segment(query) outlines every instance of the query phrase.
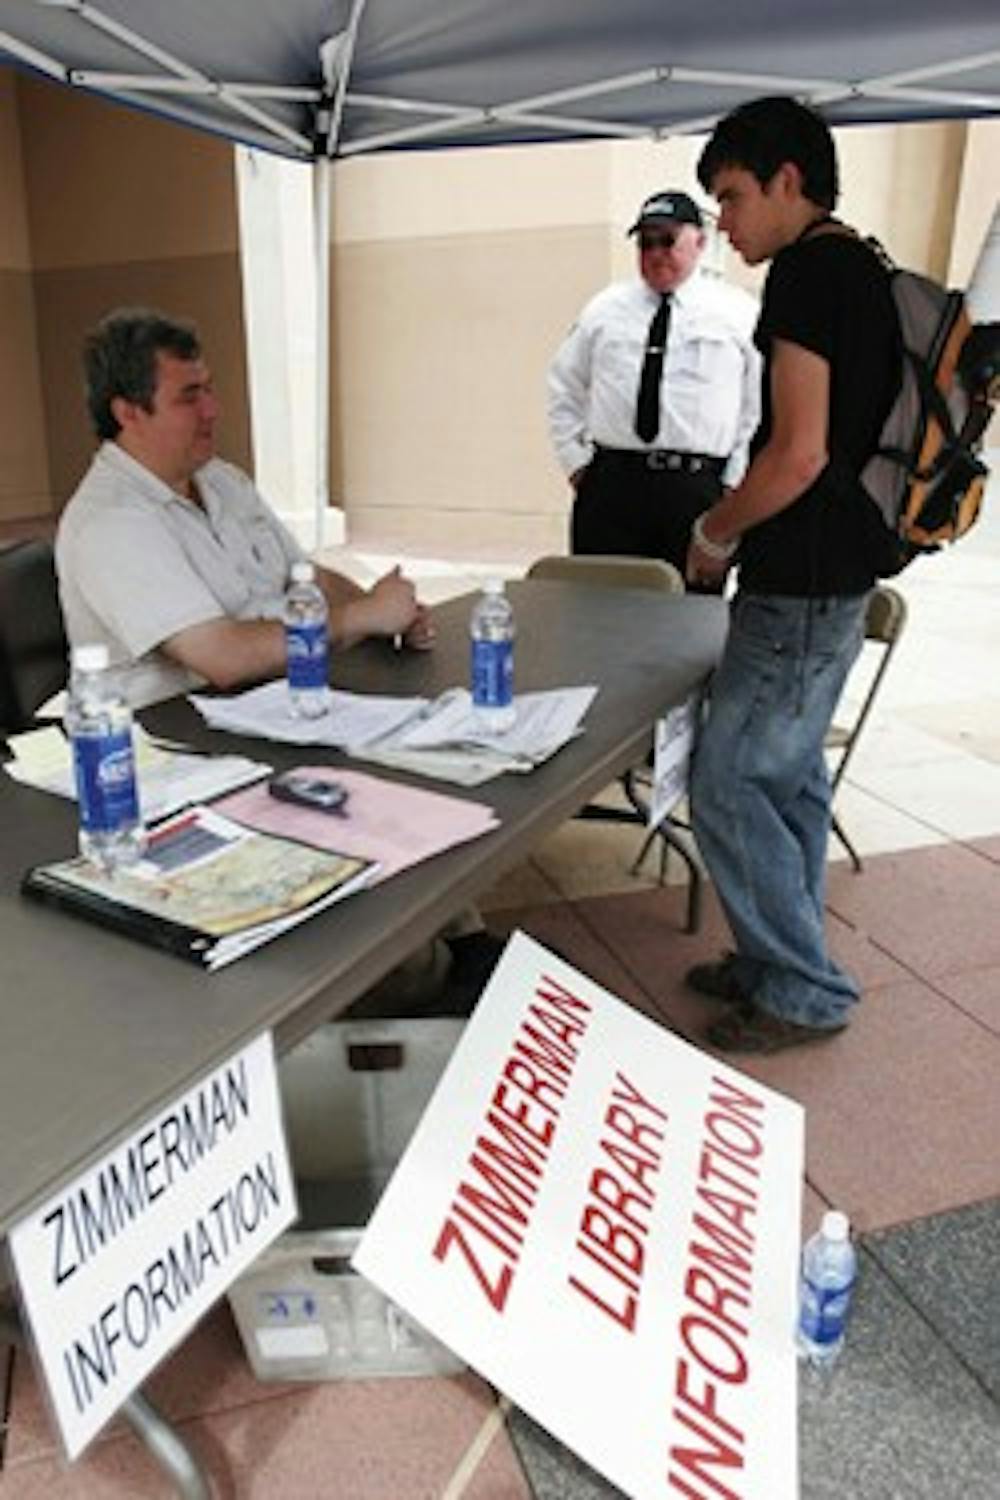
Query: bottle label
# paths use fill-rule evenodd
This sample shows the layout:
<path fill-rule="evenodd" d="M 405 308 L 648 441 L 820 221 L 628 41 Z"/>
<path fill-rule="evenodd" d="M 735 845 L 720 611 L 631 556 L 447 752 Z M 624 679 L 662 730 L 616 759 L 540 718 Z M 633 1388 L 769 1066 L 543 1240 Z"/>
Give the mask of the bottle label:
<path fill-rule="evenodd" d="M 803 1280 L 800 1319 L 800 1327 L 804 1336 L 816 1345 L 830 1345 L 835 1343 L 843 1336 L 853 1285 L 853 1278 L 850 1282 L 833 1287 L 818 1287 L 807 1280 Z"/>
<path fill-rule="evenodd" d="M 82 735 L 74 739 L 74 757 L 81 827 L 90 834 L 113 833 L 138 824 L 139 812 L 131 732 L 126 730 L 107 735 Z"/>
<path fill-rule="evenodd" d="M 513 645 L 511 641 L 474 640 L 472 644 L 472 696 L 475 707 L 506 708 L 513 701 Z"/>
<path fill-rule="evenodd" d="M 289 686 L 294 691 L 305 691 L 326 688 L 328 681 L 328 634 L 325 621 L 313 624 L 297 624 L 286 627 L 287 659 L 287 673 Z"/>

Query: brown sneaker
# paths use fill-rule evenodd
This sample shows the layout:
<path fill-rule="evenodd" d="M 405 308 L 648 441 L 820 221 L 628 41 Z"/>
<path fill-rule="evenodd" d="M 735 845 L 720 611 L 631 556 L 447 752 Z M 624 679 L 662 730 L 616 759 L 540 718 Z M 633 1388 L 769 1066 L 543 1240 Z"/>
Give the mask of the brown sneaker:
<path fill-rule="evenodd" d="M 846 1023 L 839 1023 L 831 1027 L 816 1027 L 790 1021 L 773 1015 L 749 1001 L 734 1007 L 706 1029 L 706 1036 L 710 1044 L 719 1051 L 764 1055 L 809 1042 L 827 1040 L 846 1029 Z"/>
<path fill-rule="evenodd" d="M 750 992 L 739 980 L 739 958 L 734 952 L 727 952 L 720 960 L 696 964 L 686 972 L 685 981 L 689 988 L 704 996 L 732 1004 L 744 1002 L 750 1000 Z"/>

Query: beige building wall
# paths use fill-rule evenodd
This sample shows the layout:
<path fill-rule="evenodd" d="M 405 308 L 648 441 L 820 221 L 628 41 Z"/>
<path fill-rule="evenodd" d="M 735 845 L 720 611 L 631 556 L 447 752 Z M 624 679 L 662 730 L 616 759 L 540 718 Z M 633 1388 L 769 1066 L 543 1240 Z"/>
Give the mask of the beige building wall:
<path fill-rule="evenodd" d="M 565 539 L 565 488 L 549 456 L 544 420 L 544 373 L 549 357 L 582 301 L 610 277 L 608 202 L 610 161 L 607 153 L 566 145 L 386 157 L 340 163 L 334 172 L 332 323 L 334 361 L 331 495 L 346 504 L 349 539 L 493 555 L 561 549 Z"/>
<path fill-rule="evenodd" d="M 114 306 L 150 304 L 198 322 L 223 401 L 220 448 L 238 463 L 249 464 L 250 447 L 233 155 L 228 143 L 49 84 L 2 72 L 4 88 L 18 132 L 23 188 L 23 260 L 33 290 L 48 496 L 45 501 L 57 512 L 70 496 L 95 447 L 83 404 L 80 352 L 84 333 Z"/>
<path fill-rule="evenodd" d="M 45 437 L 33 279 L 15 75 L 0 68 L 0 526 L 48 518 L 51 511 L 51 493 Z"/>
<path fill-rule="evenodd" d="M 609 280 L 633 273 L 633 251 L 625 233 L 642 198 L 662 187 L 684 187 L 700 196 L 694 170 L 703 139 L 679 138 L 664 142 L 587 143 L 350 159 L 334 172 L 332 325 L 334 357 L 331 495 L 346 510 L 349 541 L 415 550 L 523 556 L 565 548 L 570 494 L 550 455 L 544 415 L 545 370 L 557 344 L 584 301 Z M 902 127 L 856 127 L 838 132 L 844 190 L 840 211 L 862 231 L 877 235 L 899 262 L 946 277 L 964 159 L 965 125 L 949 123 Z M 749 269 L 721 245 L 717 261 L 727 277 L 758 291 L 764 271 Z"/>

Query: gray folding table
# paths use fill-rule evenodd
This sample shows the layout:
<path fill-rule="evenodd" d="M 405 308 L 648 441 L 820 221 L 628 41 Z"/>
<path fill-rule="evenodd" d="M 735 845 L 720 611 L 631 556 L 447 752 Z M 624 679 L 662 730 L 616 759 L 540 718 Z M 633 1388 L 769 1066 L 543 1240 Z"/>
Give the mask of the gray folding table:
<path fill-rule="evenodd" d="M 467 792 L 439 783 L 421 783 L 491 803 L 501 827 L 333 908 L 213 976 L 138 943 L 27 901 L 17 890 L 28 865 L 63 857 L 73 849 L 75 820 L 71 804 L 0 777 L 0 911 L 3 915 L 0 954 L 0 1235 L 199 1078 L 267 1028 L 281 1052 L 352 1002 L 647 750 L 654 718 L 705 679 L 719 656 L 726 628 L 726 607 L 715 599 L 532 581 L 510 586 L 518 624 L 517 690 L 595 683 L 599 689 L 580 736 L 531 774 L 509 774 Z M 333 660 L 334 684 L 349 690 L 429 696 L 467 680 L 469 596 L 437 610 L 438 644 L 432 653 L 395 653 L 387 642 L 368 642 Z M 281 746 L 208 732 L 187 701 L 178 700 L 141 714 L 147 728 L 209 749 L 242 750 L 280 766 L 343 760 L 334 752 Z M 192 1497 L 203 1492 L 180 1476 L 182 1491 Z"/>

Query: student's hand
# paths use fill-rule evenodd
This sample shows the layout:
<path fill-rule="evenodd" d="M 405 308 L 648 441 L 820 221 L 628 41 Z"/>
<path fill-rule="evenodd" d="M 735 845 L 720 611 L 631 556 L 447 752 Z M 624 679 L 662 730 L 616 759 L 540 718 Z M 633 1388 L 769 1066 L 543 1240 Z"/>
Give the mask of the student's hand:
<path fill-rule="evenodd" d="M 426 605 L 418 603 L 416 616 L 413 622 L 404 634 L 404 644 L 411 649 L 425 650 L 433 648 L 436 637 L 436 630 L 430 610 Z"/>
<path fill-rule="evenodd" d="M 685 579 L 690 584 L 714 584 L 724 579 L 731 565 L 731 559 L 720 560 L 709 557 L 692 541 L 686 558 Z"/>

